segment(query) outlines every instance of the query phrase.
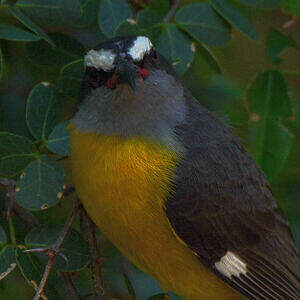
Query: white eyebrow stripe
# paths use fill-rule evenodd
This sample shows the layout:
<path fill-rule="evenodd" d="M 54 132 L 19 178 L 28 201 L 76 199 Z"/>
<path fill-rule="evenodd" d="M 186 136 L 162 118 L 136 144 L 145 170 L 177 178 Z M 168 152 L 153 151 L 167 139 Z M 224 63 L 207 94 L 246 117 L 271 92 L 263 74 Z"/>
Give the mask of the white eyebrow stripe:
<path fill-rule="evenodd" d="M 130 49 L 129 48 L 128 53 L 134 61 L 141 61 L 146 53 L 149 53 L 153 46 L 151 42 L 147 37 L 143 36 L 138 36 L 134 42 L 134 43 Z"/>
<path fill-rule="evenodd" d="M 116 55 L 116 54 L 111 51 L 112 50 L 105 49 L 102 49 L 98 50 L 91 50 L 85 55 L 84 59 L 84 63 L 85 67 L 94 67 L 97 69 L 101 69 L 105 71 L 109 71 L 115 67 L 114 63 Z"/>

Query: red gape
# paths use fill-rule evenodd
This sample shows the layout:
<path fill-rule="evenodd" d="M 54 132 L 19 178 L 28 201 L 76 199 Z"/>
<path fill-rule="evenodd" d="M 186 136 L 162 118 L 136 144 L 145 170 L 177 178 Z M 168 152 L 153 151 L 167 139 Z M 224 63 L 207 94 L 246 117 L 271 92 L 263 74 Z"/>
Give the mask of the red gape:
<path fill-rule="evenodd" d="M 148 70 L 143 68 L 139 68 L 139 70 L 138 70 L 141 76 L 145 79 L 145 76 L 146 78 L 149 74 L 149 71 Z"/>

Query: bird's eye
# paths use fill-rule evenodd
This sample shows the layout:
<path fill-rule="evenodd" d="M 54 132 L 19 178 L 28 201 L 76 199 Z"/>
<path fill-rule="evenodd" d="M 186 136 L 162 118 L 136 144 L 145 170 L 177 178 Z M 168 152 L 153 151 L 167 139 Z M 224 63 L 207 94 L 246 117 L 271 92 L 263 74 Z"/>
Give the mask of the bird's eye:
<path fill-rule="evenodd" d="M 157 55 L 156 51 L 152 48 L 150 52 L 151 53 L 149 53 L 152 58 L 157 59 L 158 58 Z"/>

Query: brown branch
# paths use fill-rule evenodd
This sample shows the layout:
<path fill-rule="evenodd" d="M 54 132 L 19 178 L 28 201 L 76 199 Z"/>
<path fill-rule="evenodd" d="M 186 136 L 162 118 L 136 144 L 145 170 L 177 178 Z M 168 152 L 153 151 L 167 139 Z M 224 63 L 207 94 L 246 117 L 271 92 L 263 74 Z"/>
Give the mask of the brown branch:
<path fill-rule="evenodd" d="M 102 277 L 101 268 L 101 259 L 97 243 L 96 233 L 96 229 L 95 225 L 92 221 L 87 214 L 85 210 L 81 210 L 81 231 L 85 233 L 87 242 L 88 242 L 90 250 L 92 260 L 91 263 L 91 273 L 92 271 L 94 289 L 95 299 L 100 300 L 104 299 L 103 297 L 104 293 Z"/>
<path fill-rule="evenodd" d="M 171 8 L 164 19 L 164 22 L 167 23 L 169 22 L 176 12 L 177 9 L 181 1 L 182 0 L 174 0 L 173 4 L 172 4 Z"/>
<path fill-rule="evenodd" d="M 34 300 L 38 300 L 43 296 L 45 287 L 51 271 L 53 267 L 56 257 L 58 256 L 64 242 L 71 229 L 71 226 L 73 222 L 76 215 L 81 207 L 79 203 L 76 203 L 69 216 L 58 238 L 55 243 L 52 247 L 48 249 L 48 253 L 49 259 L 39 286 L 33 299 Z"/>
<path fill-rule="evenodd" d="M 70 273 L 66 272 L 61 272 L 61 276 L 63 283 L 65 287 L 66 293 L 66 299 L 78 300 L 82 300 L 83 298 L 78 293 L 73 283 L 72 278 Z"/>

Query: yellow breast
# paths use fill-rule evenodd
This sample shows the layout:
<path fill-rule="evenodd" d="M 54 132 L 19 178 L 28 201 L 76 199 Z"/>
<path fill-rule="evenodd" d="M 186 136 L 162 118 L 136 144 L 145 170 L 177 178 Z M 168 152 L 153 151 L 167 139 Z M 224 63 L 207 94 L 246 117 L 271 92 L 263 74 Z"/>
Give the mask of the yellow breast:
<path fill-rule="evenodd" d="M 195 254 L 185 245 L 178 240 L 172 230 L 164 210 L 164 202 L 167 196 L 172 190 L 174 172 L 178 162 L 178 155 L 168 149 L 158 142 L 150 142 L 140 138 L 123 138 L 116 136 L 103 136 L 96 133 L 83 133 L 76 130 L 73 123 L 70 127 L 71 145 L 72 175 L 76 190 L 87 212 L 106 237 L 129 259 L 141 269 L 158 280 L 164 288 L 184 296 L 185 299 L 242 299 L 237 294 L 200 263 Z M 215 298 L 218 292 L 221 298 Z"/>

